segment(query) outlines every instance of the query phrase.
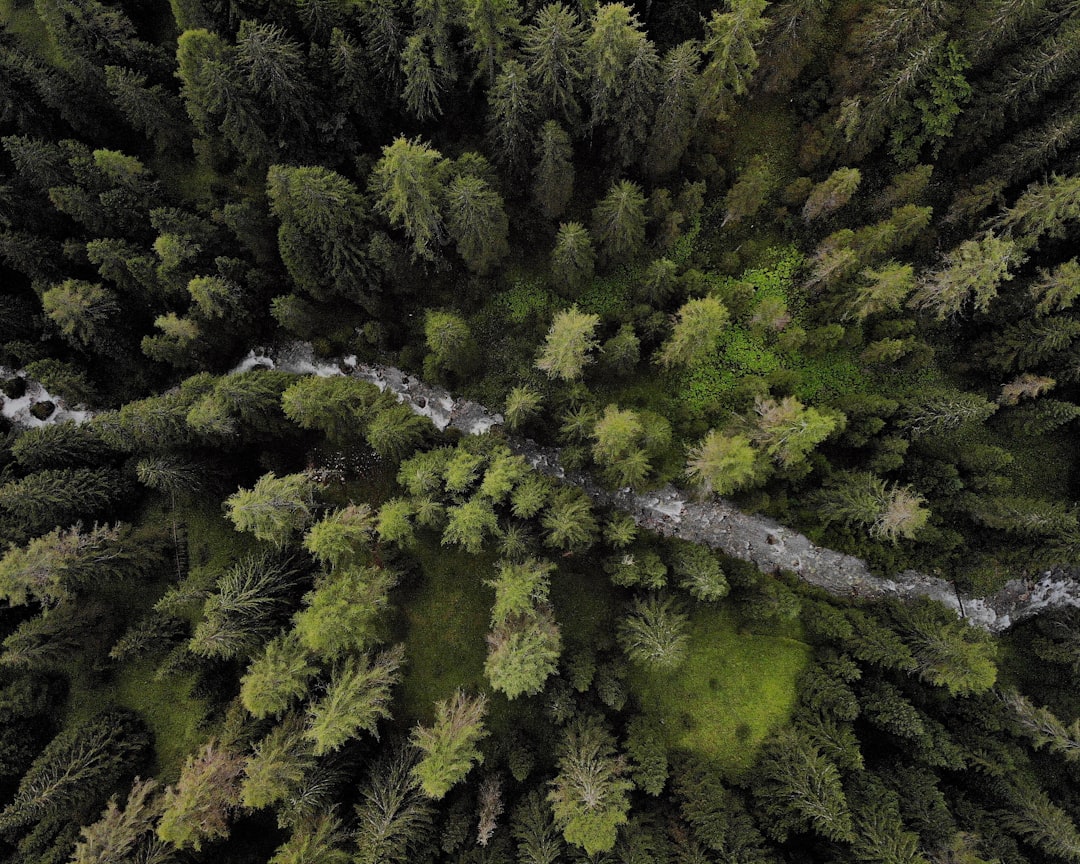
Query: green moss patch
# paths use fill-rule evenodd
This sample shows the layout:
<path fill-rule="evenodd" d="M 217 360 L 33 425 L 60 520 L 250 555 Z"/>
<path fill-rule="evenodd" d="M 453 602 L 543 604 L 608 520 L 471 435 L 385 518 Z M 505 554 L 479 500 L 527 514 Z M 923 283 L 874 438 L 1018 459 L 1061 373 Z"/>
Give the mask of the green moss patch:
<path fill-rule="evenodd" d="M 686 662 L 674 673 L 635 671 L 631 682 L 643 712 L 660 720 L 670 747 L 691 751 L 713 761 L 734 776 L 753 764 L 758 749 L 766 736 L 790 719 L 796 700 L 795 681 L 810 660 L 811 647 L 793 637 L 739 632 L 733 613 L 726 609 L 698 611 L 692 616 L 690 650 Z"/>
<path fill-rule="evenodd" d="M 494 574 L 495 556 L 490 554 L 475 556 L 439 545 L 437 538 L 422 536 L 415 550 L 423 571 L 423 580 L 401 602 L 405 617 L 403 637 L 406 644 L 406 666 L 401 689 L 402 710 L 394 715 L 403 720 L 431 722 L 434 702 L 449 697 L 459 686 L 472 691 L 489 691 L 483 671 L 487 650 L 485 639 L 488 629 L 494 592 L 482 582 Z"/>

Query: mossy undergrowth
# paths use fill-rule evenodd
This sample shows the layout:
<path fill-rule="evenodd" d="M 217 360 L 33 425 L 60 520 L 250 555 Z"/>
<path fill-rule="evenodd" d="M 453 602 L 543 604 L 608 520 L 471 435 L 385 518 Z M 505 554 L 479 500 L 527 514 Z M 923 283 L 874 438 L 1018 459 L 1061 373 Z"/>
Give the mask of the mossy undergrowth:
<path fill-rule="evenodd" d="M 788 722 L 796 703 L 796 678 L 810 662 L 812 649 L 799 639 L 798 626 L 782 631 L 747 632 L 741 629 L 730 608 L 700 608 L 691 617 L 688 659 L 673 673 L 636 670 L 630 679 L 642 712 L 660 722 L 669 748 L 687 750 L 713 761 L 733 778 L 751 766 L 765 737 Z"/>

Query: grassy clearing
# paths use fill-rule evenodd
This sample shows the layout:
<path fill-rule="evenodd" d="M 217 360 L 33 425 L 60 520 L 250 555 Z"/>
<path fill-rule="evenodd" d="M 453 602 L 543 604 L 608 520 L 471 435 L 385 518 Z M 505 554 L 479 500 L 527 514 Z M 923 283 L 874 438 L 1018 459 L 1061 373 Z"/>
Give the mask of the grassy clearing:
<path fill-rule="evenodd" d="M 788 720 L 796 702 L 795 679 L 810 661 L 811 648 L 791 635 L 741 632 L 730 609 L 705 609 L 692 615 L 689 658 L 675 674 L 635 671 L 631 682 L 643 712 L 656 718 L 663 724 L 669 747 L 692 751 L 714 761 L 733 776 L 748 769 L 765 737 Z"/>
<path fill-rule="evenodd" d="M 394 715 L 405 722 L 433 720 L 433 706 L 436 701 L 448 698 L 459 686 L 471 691 L 491 692 L 482 671 L 487 652 L 485 640 L 495 593 L 481 583 L 494 573 L 495 555 L 491 553 L 476 556 L 440 546 L 435 535 L 421 536 L 415 550 L 423 571 L 422 583 L 409 590 L 400 603 L 403 609 L 404 627 L 400 638 L 406 641 L 406 667 L 400 692 L 401 708 Z"/>

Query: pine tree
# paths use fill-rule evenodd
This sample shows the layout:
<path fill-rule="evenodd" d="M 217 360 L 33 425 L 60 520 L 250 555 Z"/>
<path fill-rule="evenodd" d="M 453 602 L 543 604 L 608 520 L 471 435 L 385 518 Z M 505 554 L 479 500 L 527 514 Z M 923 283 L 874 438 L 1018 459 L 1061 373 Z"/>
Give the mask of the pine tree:
<path fill-rule="evenodd" d="M 292 702 L 306 695 L 309 681 L 318 671 L 309 653 L 303 646 L 295 633 L 291 632 L 267 643 L 262 653 L 252 661 L 241 680 L 240 699 L 244 707 L 258 720 L 284 712 Z"/>
<path fill-rule="evenodd" d="M 706 60 L 706 66 L 702 74 L 703 96 L 700 109 L 722 118 L 731 114 L 736 98 L 746 93 L 752 76 L 758 65 L 755 47 L 770 22 L 762 16 L 768 3 L 764 0 L 730 0 L 728 12 L 714 11 L 707 24 L 706 39 L 702 49 Z"/>
<path fill-rule="evenodd" d="M 136 573 L 139 568 L 139 549 L 128 541 L 127 532 L 118 525 L 114 527 L 96 525 L 86 531 L 78 524 L 68 530 L 57 528 L 45 535 L 31 540 L 25 547 L 10 546 L 0 559 L 0 596 L 12 607 L 35 602 L 45 606 L 52 606 L 71 598 L 80 588 Z"/>
<path fill-rule="evenodd" d="M 677 167 L 688 146 L 698 118 L 696 114 L 700 96 L 700 77 L 697 70 L 701 59 L 700 48 L 695 41 L 686 41 L 670 49 L 664 56 L 659 70 L 657 90 L 660 96 L 643 160 L 647 172 L 654 177 L 666 175 Z"/>
<path fill-rule="evenodd" d="M 628 794 L 634 784 L 625 777 L 626 767 L 624 758 L 617 754 L 614 739 L 595 716 L 589 715 L 571 723 L 567 728 L 561 747 L 557 776 L 550 782 L 551 790 L 547 795 L 556 824 L 562 831 L 565 842 L 582 847 L 589 855 L 610 850 L 615 844 L 617 827 L 626 823 L 629 806 Z"/>
<path fill-rule="evenodd" d="M 314 493 L 310 479 L 305 474 L 295 474 L 278 477 L 271 472 L 263 475 L 251 490 L 241 489 L 226 499 L 225 505 L 230 519 L 238 531 L 250 531 L 259 539 L 280 547 L 286 545 L 297 531 L 303 530 L 311 521 L 314 502 Z"/>
<path fill-rule="evenodd" d="M 111 452 L 95 429 L 83 424 L 64 423 L 37 427 L 23 430 L 11 445 L 11 455 L 24 471 L 31 472 L 47 468 L 57 468 L 89 466 L 103 462 Z"/>
<path fill-rule="evenodd" d="M 270 23 L 247 20 L 241 22 L 236 37 L 236 66 L 246 77 L 248 85 L 264 113 L 274 116 L 275 127 L 282 136 L 295 137 L 307 131 L 309 124 L 309 111 L 313 97 L 302 46 L 288 36 L 284 28 Z"/>
<path fill-rule="evenodd" d="M 346 376 L 321 377 L 317 376 L 306 376 L 298 379 L 282 394 L 281 403 L 287 417 L 303 429 L 318 429 L 335 443 L 343 444 L 355 440 L 362 431 L 369 416 L 377 406 L 394 403 L 380 397 L 380 392 L 375 385 Z"/>
<path fill-rule="evenodd" d="M 816 445 L 826 439 L 840 424 L 842 417 L 805 406 L 794 396 L 788 396 L 779 401 L 769 398 L 757 398 L 752 417 L 753 428 L 750 432 L 750 439 L 778 464 L 786 468 L 800 463 Z"/>
<path fill-rule="evenodd" d="M 374 516 L 368 504 L 350 504 L 327 515 L 309 529 L 304 540 L 304 547 L 314 558 L 333 572 L 358 564 L 361 556 L 370 548 L 374 529 Z"/>
<path fill-rule="evenodd" d="M 347 741 L 365 731 L 378 738 L 377 725 L 379 720 L 388 718 L 392 687 L 397 683 L 404 654 L 404 646 L 398 645 L 374 656 L 350 657 L 335 669 L 324 694 L 308 707 L 308 725 L 305 735 L 312 743 L 314 756 L 320 756 L 338 749 Z"/>
<path fill-rule="evenodd" d="M 585 77 L 586 55 L 586 31 L 571 8 L 561 3 L 550 3 L 540 9 L 531 25 L 526 28 L 523 38 L 523 52 L 527 58 L 527 71 L 544 113 L 550 119 L 558 120 L 573 131 L 579 119 L 580 109 L 577 97 Z"/>
<path fill-rule="evenodd" d="M 1053 857 L 1070 862 L 1080 862 L 1080 833 L 1067 813 L 1053 802 L 1046 793 L 1032 782 L 1023 780 L 1009 784 L 1002 792 L 1008 808 L 1001 813 L 1001 819 L 1007 827 L 1023 836 L 1030 844 Z"/>
<path fill-rule="evenodd" d="M 164 796 L 162 816 L 157 828 L 158 838 L 182 850 L 190 848 L 199 851 L 204 841 L 226 838 L 229 833 L 229 822 L 240 803 L 240 783 L 244 765 L 244 758 L 215 739 L 205 743 L 197 755 L 189 756 L 182 769 L 177 783 L 166 788 Z"/>
<path fill-rule="evenodd" d="M 570 137 L 556 121 L 550 120 L 542 125 L 536 147 L 536 164 L 534 170 L 533 196 L 544 216 L 549 219 L 556 219 L 564 213 L 572 197 L 574 185 L 574 170 Z"/>
<path fill-rule="evenodd" d="M 769 818 L 764 824 L 769 833 L 779 840 L 785 839 L 791 831 L 809 829 L 826 838 L 834 840 L 853 840 L 853 823 L 836 766 L 822 756 L 818 747 L 798 728 L 790 728 L 776 735 L 767 745 L 756 766 L 757 781 L 754 792 Z"/>
<path fill-rule="evenodd" d="M 430 834 L 434 815 L 434 808 L 430 800 L 420 789 L 415 773 L 419 752 L 406 744 L 386 748 L 373 766 L 366 782 L 360 788 L 360 801 L 356 807 L 356 847 L 355 864 L 404 864 L 413 859 Z"/>
<path fill-rule="evenodd" d="M 677 365 L 696 366 L 711 358 L 718 342 L 728 323 L 729 315 L 727 308 L 715 297 L 707 296 L 687 301 L 678 311 L 671 336 L 662 346 L 657 355 L 657 362 L 666 367 Z"/>
<path fill-rule="evenodd" d="M 15 520 L 21 534 L 29 536 L 43 533 L 55 526 L 65 526 L 113 511 L 128 495 L 129 484 L 119 472 L 110 468 L 78 468 L 74 469 L 45 469 L 0 486 L 0 512 L 6 513 Z"/>
<path fill-rule="evenodd" d="M 433 727 L 417 724 L 411 736 L 413 744 L 424 754 L 412 771 L 425 795 L 436 800 L 443 798 L 450 788 L 465 777 L 475 764 L 484 760 L 476 745 L 488 732 L 482 727 L 487 708 L 486 696 L 481 695 L 471 699 L 460 689 L 448 700 L 440 700 L 435 707 L 436 718 Z"/>
<path fill-rule="evenodd" d="M 436 257 L 437 247 L 445 242 L 446 235 L 443 212 L 443 187 L 439 169 L 444 160 L 440 153 L 418 139 L 411 141 L 400 136 L 390 145 L 383 148 L 383 154 L 372 173 L 370 185 L 376 209 L 387 217 L 392 225 L 401 226 L 412 243 L 414 257 L 432 260 Z"/>
<path fill-rule="evenodd" d="M 420 121 L 432 120 L 442 115 L 442 108 L 439 98 L 441 92 L 448 85 L 447 76 L 439 70 L 432 58 L 431 36 L 427 31 L 419 30 L 409 37 L 401 54 L 401 67 L 405 80 L 405 84 L 401 94 L 407 110 Z"/>
<path fill-rule="evenodd" d="M 687 633 L 688 617 L 679 607 L 673 598 L 651 595 L 644 598 L 634 598 L 630 611 L 618 628 L 618 637 L 624 651 L 630 660 L 649 669 L 662 672 L 671 672 L 685 660 L 689 638 Z"/>
<path fill-rule="evenodd" d="M 154 142 L 159 152 L 163 152 L 177 145 L 190 136 L 191 129 L 182 121 L 183 107 L 179 100 L 160 84 L 148 85 L 148 75 L 118 66 L 106 66 L 104 70 L 106 85 L 113 102 L 130 125 Z"/>
<path fill-rule="evenodd" d="M 609 264 L 624 263 L 640 254 L 644 246 L 646 218 L 645 209 L 645 198 L 639 186 L 628 180 L 622 180 L 613 184 L 607 195 L 594 208 L 592 216 L 593 227 L 592 232 L 600 249 L 603 259 Z"/>
<path fill-rule="evenodd" d="M 446 193 L 446 202 L 448 210 L 447 226 L 459 252 L 469 269 L 485 276 L 509 251 L 507 240 L 508 222 L 501 196 L 482 178 L 463 174 L 453 179 Z"/>

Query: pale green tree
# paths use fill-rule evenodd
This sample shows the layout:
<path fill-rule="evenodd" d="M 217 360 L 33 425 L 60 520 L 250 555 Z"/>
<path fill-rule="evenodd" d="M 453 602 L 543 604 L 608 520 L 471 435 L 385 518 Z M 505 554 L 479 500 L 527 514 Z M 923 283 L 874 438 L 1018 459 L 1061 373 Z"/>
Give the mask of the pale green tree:
<path fill-rule="evenodd" d="M 627 823 L 630 804 L 628 794 L 633 788 L 633 782 L 626 777 L 627 769 L 624 757 L 617 753 L 614 739 L 597 717 L 591 715 L 574 721 L 567 727 L 558 764 L 558 773 L 551 782 L 548 797 L 555 823 L 562 831 L 566 842 L 583 848 L 590 856 L 613 849 L 618 826 Z"/>
<path fill-rule="evenodd" d="M 592 361 L 590 354 L 599 344 L 594 334 L 600 320 L 599 316 L 582 312 L 576 307 L 557 313 L 547 335 L 545 343 L 535 364 L 538 369 L 547 373 L 549 377 L 569 381 L 580 378 L 586 365 Z"/>
<path fill-rule="evenodd" d="M 716 350 L 716 346 L 728 323 L 729 313 L 721 301 L 711 296 L 688 300 L 678 311 L 671 335 L 660 348 L 657 357 L 658 362 L 665 367 L 678 365 L 691 366 L 698 365 L 711 357 Z"/>
<path fill-rule="evenodd" d="M 399 137 L 382 149 L 382 156 L 372 172 L 370 186 L 377 210 L 386 216 L 392 225 L 401 227 L 411 242 L 414 256 L 429 260 L 435 259 L 438 248 L 447 238 L 444 213 L 444 183 L 441 170 L 444 160 L 439 152 L 418 139 L 411 140 Z"/>
<path fill-rule="evenodd" d="M 412 742 L 424 754 L 412 771 L 425 795 L 436 800 L 443 798 L 450 788 L 463 779 L 475 764 L 482 762 L 482 755 L 477 747 L 478 742 L 487 735 L 483 723 L 487 710 L 487 699 L 482 694 L 471 698 L 460 689 L 450 699 L 436 702 L 434 724 L 430 727 L 419 724 L 413 729 Z"/>

